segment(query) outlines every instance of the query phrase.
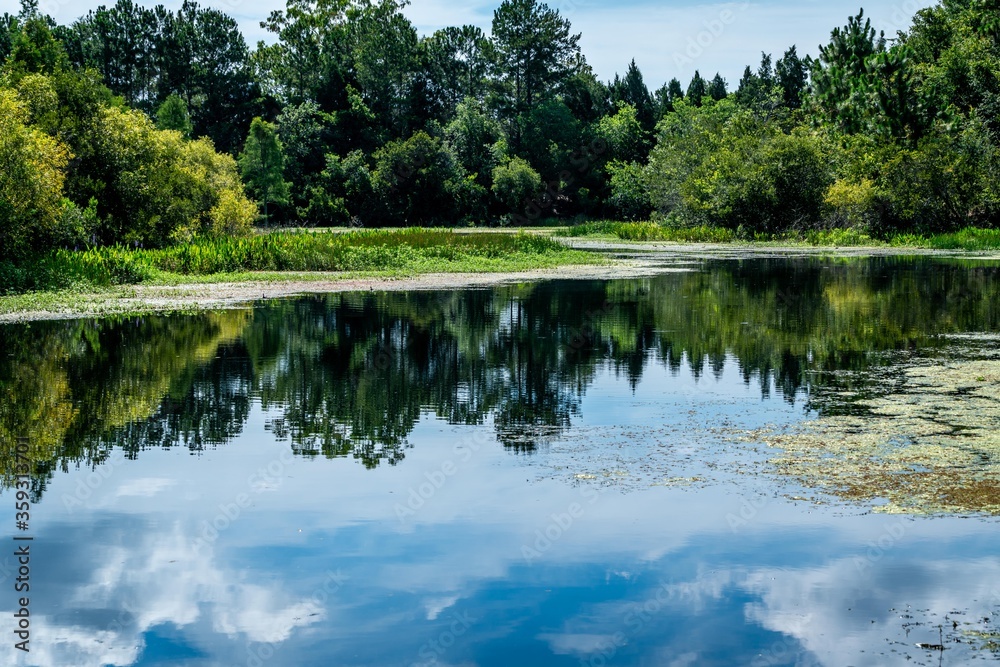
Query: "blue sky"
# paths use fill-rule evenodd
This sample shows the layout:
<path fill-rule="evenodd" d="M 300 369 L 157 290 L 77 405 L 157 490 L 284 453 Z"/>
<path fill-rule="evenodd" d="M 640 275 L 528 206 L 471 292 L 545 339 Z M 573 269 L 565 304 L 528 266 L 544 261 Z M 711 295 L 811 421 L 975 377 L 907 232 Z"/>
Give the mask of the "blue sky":
<path fill-rule="evenodd" d="M 733 88 L 747 64 L 757 65 L 762 50 L 778 56 L 795 43 L 800 54 L 816 54 L 818 45 L 827 41 L 831 28 L 842 24 L 859 9 L 858 0 L 772 0 L 765 2 L 702 3 L 691 0 L 680 0 L 670 3 L 641 0 L 614 2 L 598 0 L 552 0 L 549 4 L 571 20 L 576 31 L 581 33 L 584 53 L 600 78 L 606 80 L 623 71 L 631 59 L 635 58 L 651 89 L 676 76 L 686 84 L 696 69 L 708 77 L 719 71 Z M 469 23 L 489 29 L 493 11 L 501 0 L 413 0 L 405 12 L 423 35 L 441 27 Z M 272 10 L 283 8 L 285 0 L 202 0 L 201 5 L 216 7 L 238 19 L 250 44 L 269 37 L 258 25 Z M 890 35 L 908 27 L 910 18 L 917 9 L 934 4 L 928 0 L 879 0 L 862 5 L 875 26 Z M 61 22 L 70 22 L 98 4 L 95 0 L 40 0 L 41 8 Z M 9 11 L 16 9 L 16 0 L 0 0 L 0 6 Z M 163 0 L 165 7 L 179 7 L 181 0 Z M 140 4 L 157 4 L 149 0 L 139 0 Z"/>

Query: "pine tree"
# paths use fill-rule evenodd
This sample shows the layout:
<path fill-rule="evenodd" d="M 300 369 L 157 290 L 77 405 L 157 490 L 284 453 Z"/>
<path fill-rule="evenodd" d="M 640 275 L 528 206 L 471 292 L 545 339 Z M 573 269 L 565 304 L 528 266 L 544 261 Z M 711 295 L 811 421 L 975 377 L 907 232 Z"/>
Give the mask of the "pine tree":
<path fill-rule="evenodd" d="M 805 63 L 797 56 L 796 46 L 792 45 L 776 63 L 776 82 L 782 88 L 785 106 L 792 109 L 800 108 L 802 103 L 801 98 L 806 86 L 807 72 Z"/>
<path fill-rule="evenodd" d="M 707 94 L 707 85 L 705 80 L 701 77 L 700 73 L 696 69 L 694 76 L 689 84 L 687 91 L 687 98 L 696 106 L 701 106 L 703 97 Z"/>
<path fill-rule="evenodd" d="M 713 100 L 718 101 L 723 99 L 728 95 L 726 82 L 718 72 L 708 86 L 708 94 Z"/>

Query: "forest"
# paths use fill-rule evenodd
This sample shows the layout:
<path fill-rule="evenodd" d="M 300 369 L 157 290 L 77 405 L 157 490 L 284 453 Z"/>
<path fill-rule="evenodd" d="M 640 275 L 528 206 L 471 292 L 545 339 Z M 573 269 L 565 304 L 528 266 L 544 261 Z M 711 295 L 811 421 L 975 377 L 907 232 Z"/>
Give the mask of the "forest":
<path fill-rule="evenodd" d="M 449 27 L 421 37 L 396 0 L 292 0 L 261 23 L 275 40 L 249 47 L 232 17 L 189 1 L 176 11 L 121 0 L 62 26 L 39 12 L 37 0 L 22 0 L 21 12 L 0 16 L 0 255 L 11 264 L 52 250 L 110 246 L 160 248 L 197 238 L 247 235 L 256 225 L 302 227 L 537 225 L 554 220 L 638 220 L 676 228 L 705 226 L 731 231 L 736 239 L 790 230 L 855 229 L 876 238 L 996 227 L 1000 210 L 1000 7 L 995 0 L 948 0 L 916 13 L 910 30 L 893 35 L 877 33 L 862 11 L 848 19 L 812 57 L 792 45 L 781 55 L 763 53 L 737 83 L 697 71 L 687 85 L 675 79 L 651 89 L 634 60 L 610 82 L 601 82 L 588 64 L 569 20 L 538 0 L 504 0 L 495 11 L 490 33 L 473 26 Z"/>

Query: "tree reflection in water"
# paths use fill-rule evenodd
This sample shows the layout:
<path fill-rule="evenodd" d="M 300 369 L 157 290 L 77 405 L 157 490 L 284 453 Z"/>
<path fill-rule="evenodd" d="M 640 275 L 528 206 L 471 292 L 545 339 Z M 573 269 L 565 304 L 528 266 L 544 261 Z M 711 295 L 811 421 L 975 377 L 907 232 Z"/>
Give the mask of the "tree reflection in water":
<path fill-rule="evenodd" d="M 133 458 L 146 448 L 183 446 L 195 451 L 224 444 L 243 431 L 253 402 L 258 400 L 269 416 L 268 428 L 304 456 L 353 457 L 369 468 L 403 459 L 411 429 L 425 411 L 456 424 L 493 424 L 499 441 L 512 451 L 530 452 L 567 430 L 596 374 L 606 368 L 636 384 L 649 364 L 664 364 L 676 373 L 686 364 L 695 375 L 720 374 L 728 359 L 737 362 L 745 382 L 767 394 L 773 384 L 787 401 L 806 396 L 806 406 L 827 415 L 852 411 L 842 393 L 865 396 L 892 385 L 892 356 L 933 345 L 939 333 L 999 330 L 997 267 L 946 260 L 890 258 L 814 259 L 708 261 L 697 271 L 618 281 L 551 282 L 443 292 L 346 293 L 279 301 L 255 308 L 192 314 L 35 323 L 0 327 L 0 428 L 5 470 L 10 470 L 14 438 L 27 436 L 37 467 L 33 492 L 40 497 L 54 470 L 76 464 L 97 465 L 117 446 Z"/>

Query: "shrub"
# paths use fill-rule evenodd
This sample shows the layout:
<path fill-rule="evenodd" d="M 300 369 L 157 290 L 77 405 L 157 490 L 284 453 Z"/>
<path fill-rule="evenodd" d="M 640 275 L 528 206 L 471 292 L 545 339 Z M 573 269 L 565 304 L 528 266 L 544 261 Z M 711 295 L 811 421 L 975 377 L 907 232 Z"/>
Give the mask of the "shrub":
<path fill-rule="evenodd" d="M 542 178 L 523 158 L 514 157 L 507 164 L 496 167 L 493 171 L 492 176 L 493 183 L 492 190 L 498 202 L 507 215 L 508 219 L 520 221 L 527 223 L 528 221 L 523 214 L 528 205 L 542 193 Z"/>

